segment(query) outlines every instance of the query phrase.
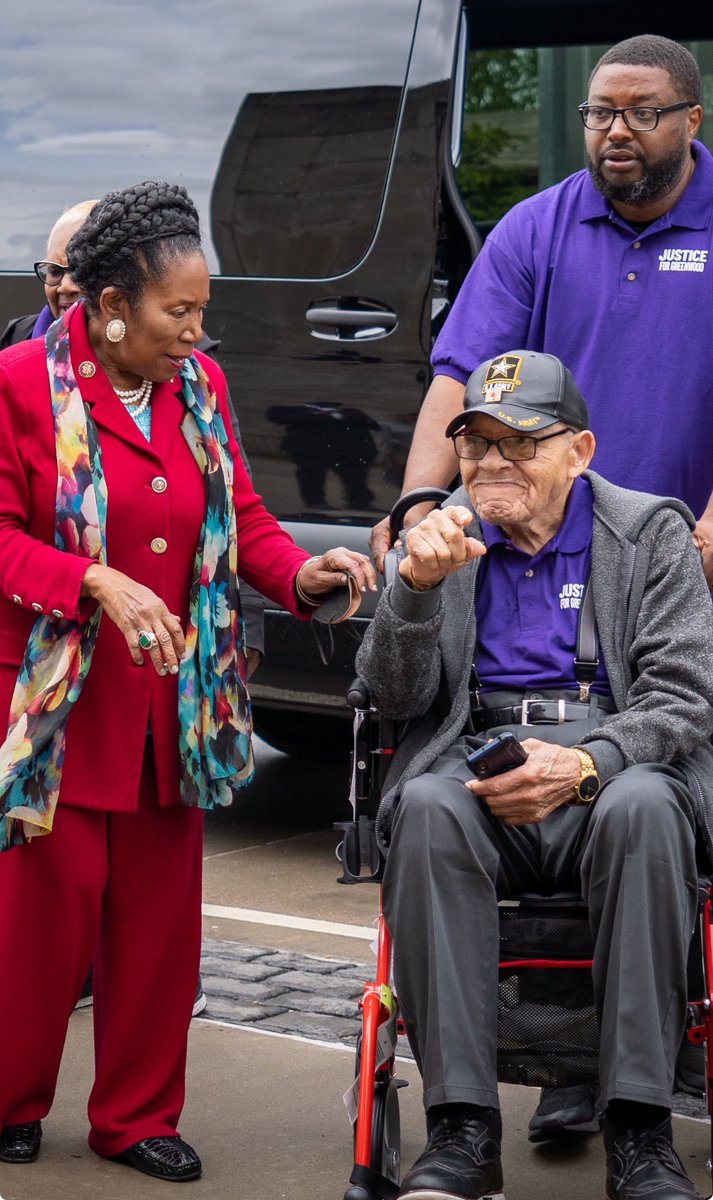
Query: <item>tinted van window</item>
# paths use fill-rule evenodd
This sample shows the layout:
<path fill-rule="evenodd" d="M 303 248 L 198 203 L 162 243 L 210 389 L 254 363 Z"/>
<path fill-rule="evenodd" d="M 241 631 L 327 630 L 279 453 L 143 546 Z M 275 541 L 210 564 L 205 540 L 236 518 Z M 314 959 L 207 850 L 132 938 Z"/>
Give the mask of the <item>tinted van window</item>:
<path fill-rule="evenodd" d="M 182 181 L 200 209 L 211 270 L 215 273 L 319 277 L 350 269 L 365 253 L 377 228 L 419 0 L 389 0 L 390 21 L 379 20 L 383 1 L 292 0 L 280 6 L 278 22 L 266 21 L 260 6 L 217 0 L 197 6 L 194 2 L 112 3 L 99 8 L 89 0 L 75 0 L 58 14 L 56 4 L 39 0 L 14 7 L 0 46 L 0 208 L 0 269 L 23 269 L 44 254 L 47 234 L 59 212 L 70 204 L 149 177 Z M 302 238 L 306 214 L 319 208 L 323 232 Z"/>

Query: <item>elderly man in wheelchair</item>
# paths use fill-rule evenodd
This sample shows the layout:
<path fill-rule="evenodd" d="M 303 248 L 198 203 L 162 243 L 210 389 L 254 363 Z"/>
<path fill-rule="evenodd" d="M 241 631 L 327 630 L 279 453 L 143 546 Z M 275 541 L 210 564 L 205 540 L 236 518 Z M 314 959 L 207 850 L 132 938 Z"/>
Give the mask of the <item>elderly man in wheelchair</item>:
<path fill-rule="evenodd" d="M 496 1064 L 498 940 L 497 900 L 525 891 L 578 891 L 586 902 L 594 943 L 593 980 L 599 1030 L 607 1200 L 694 1200 L 698 1195 L 672 1146 L 671 1101 L 675 1060 L 686 1022 L 686 960 L 697 914 L 698 860 L 707 854 L 713 821 L 713 609 L 692 533 L 694 518 L 681 502 L 618 488 L 587 469 L 596 447 L 585 402 L 565 365 L 550 355 L 515 349 L 482 364 L 468 382 L 463 411 L 447 428 L 461 462 L 463 488 L 408 533 L 395 579 L 385 590 L 357 658 L 357 667 L 382 715 L 407 722 L 389 773 L 377 820 L 377 837 L 387 855 L 383 886 L 384 913 L 394 939 L 394 976 L 405 1026 L 423 1081 L 428 1137 L 427 1147 L 403 1180 L 400 1194 L 412 1200 L 500 1200 L 503 1194 Z M 470 766 L 466 758 L 501 733 L 514 733 L 527 758 L 517 766 L 499 740 Z"/>

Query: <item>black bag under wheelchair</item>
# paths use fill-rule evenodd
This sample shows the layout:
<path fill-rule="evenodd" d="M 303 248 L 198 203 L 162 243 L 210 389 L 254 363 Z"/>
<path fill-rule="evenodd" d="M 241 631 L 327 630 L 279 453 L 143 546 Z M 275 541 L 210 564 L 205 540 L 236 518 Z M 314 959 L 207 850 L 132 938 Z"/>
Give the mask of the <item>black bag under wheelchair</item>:
<path fill-rule="evenodd" d="M 598 1080 L 599 1037 L 592 983 L 593 945 L 586 906 L 580 895 L 566 893 L 544 896 L 527 893 L 499 902 L 499 963 L 497 1073 L 499 1082 L 538 1087 L 564 1087 Z M 343 1200 L 396 1200 L 400 1178 L 400 1132 L 398 1090 L 405 1083 L 396 1077 L 396 1037 L 404 1032 L 391 977 L 392 939 L 379 903 L 375 978 L 366 982 L 360 1003 L 362 1023 L 356 1051 L 355 1084 L 348 1096 L 354 1130 L 354 1165 Z M 389 766 L 399 740 L 399 723 L 381 716 L 373 705 L 363 682 L 356 678 L 346 697 L 354 712 L 350 791 L 353 820 L 335 824 L 341 838 L 337 853 L 342 869 L 340 884 L 382 883 L 384 861 L 376 841 L 375 820 Z M 705 1048 L 706 1097 L 709 1117 L 713 1111 L 713 1070 L 709 1048 L 713 1043 L 713 919 L 711 882 L 705 879 L 700 885 L 699 938 L 691 944 L 687 1040 Z M 392 542 L 404 512 L 417 502 L 447 497 L 441 489 L 423 489 L 404 498 L 392 515 Z"/>

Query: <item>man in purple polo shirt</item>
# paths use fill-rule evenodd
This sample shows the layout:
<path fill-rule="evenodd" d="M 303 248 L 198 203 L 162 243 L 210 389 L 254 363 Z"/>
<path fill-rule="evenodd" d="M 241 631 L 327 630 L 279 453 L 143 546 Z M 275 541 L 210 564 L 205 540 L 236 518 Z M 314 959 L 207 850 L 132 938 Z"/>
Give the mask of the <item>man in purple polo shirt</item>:
<path fill-rule="evenodd" d="M 422 1076 L 428 1145 L 400 1185 L 404 1200 L 502 1200 L 501 1129 L 496 1077 L 498 928 L 497 900 L 522 892 L 578 891 L 586 901 L 594 941 L 593 984 L 600 1031 L 599 1075 L 604 1116 L 607 1200 L 701 1200 L 673 1149 L 670 1113 L 675 1061 L 686 1021 L 686 962 L 697 911 L 697 848 L 711 850 L 713 813 L 713 609 L 692 532 L 695 518 L 682 502 L 617 487 L 587 468 L 596 448 L 585 403 L 569 371 L 552 355 L 517 349 L 485 361 L 467 382 L 464 407 L 447 425 L 464 481 L 449 503 L 409 530 L 395 580 L 385 589 L 356 659 L 357 668 L 382 716 L 406 723 L 385 783 L 375 830 L 386 859 L 383 887 L 384 913 L 394 939 L 394 976 L 405 1026 Z M 519 736 L 527 762 L 491 779 L 474 780 L 465 756 L 505 728 Z M 658 418 L 653 402 L 647 414 L 628 418 L 641 436 Z"/>
<path fill-rule="evenodd" d="M 623 41 L 604 54 L 591 74 L 588 101 L 581 108 L 588 168 L 512 208 L 489 235 L 464 284 L 431 354 L 435 377 L 422 406 L 405 475 L 404 492 L 419 486 L 446 486 L 458 473 L 458 461 L 440 432 L 461 407 L 465 382 L 478 363 L 508 344 L 557 354 L 573 371 L 587 399 L 597 440 L 594 467 L 615 483 L 684 500 L 698 518 L 696 535 L 709 577 L 713 583 L 713 374 L 710 353 L 713 337 L 713 156 L 695 137 L 702 119 L 700 72 L 693 56 L 675 41 L 646 34 Z M 371 539 L 378 566 L 388 545 L 388 527 L 381 522 Z M 411 510 L 409 525 L 424 511 Z"/>

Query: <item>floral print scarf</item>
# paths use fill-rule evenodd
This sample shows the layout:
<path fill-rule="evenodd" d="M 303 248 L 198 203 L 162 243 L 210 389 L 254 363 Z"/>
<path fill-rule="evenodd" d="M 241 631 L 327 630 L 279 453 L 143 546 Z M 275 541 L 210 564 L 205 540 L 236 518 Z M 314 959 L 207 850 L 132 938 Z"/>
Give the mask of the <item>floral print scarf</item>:
<path fill-rule="evenodd" d="M 181 429 L 206 481 L 206 509 L 193 571 L 185 652 L 178 675 L 179 741 L 183 804 L 207 809 L 231 803 L 234 788 L 248 783 L 254 771 L 251 745 L 252 719 L 246 685 L 246 658 L 237 579 L 237 532 L 232 490 L 233 470 L 225 429 L 209 379 L 195 357 L 189 358 L 181 371 L 183 401 L 186 407 Z M 6 740 L 0 749 L 0 851 L 51 832 L 61 781 L 66 724 L 90 668 L 102 614 L 97 605 L 84 622 L 42 615 L 34 624 L 13 692 Z M 107 497 L 97 428 L 83 402 L 71 363 L 68 321 L 65 315 L 48 329 L 45 342 L 56 439 L 58 478 L 55 508 L 55 544 L 57 548 L 104 564 Z"/>

